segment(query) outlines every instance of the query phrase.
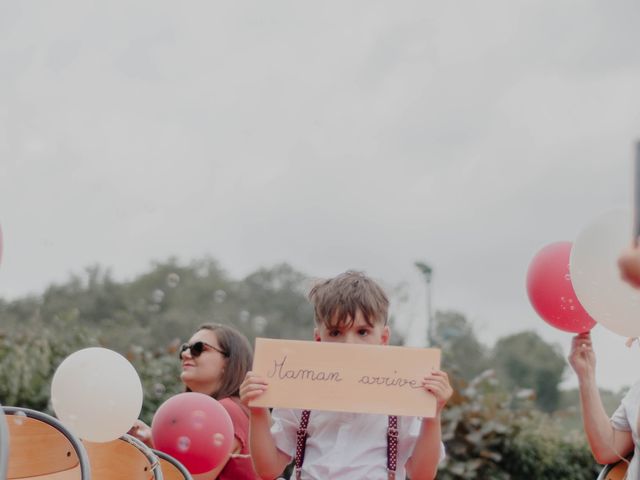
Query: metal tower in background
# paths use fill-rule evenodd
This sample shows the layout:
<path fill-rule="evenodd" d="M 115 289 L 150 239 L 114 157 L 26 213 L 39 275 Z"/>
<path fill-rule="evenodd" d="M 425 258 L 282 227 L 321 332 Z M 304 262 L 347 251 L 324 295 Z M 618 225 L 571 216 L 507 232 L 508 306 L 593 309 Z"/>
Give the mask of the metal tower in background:
<path fill-rule="evenodd" d="M 433 269 L 428 264 L 418 261 L 414 263 L 414 264 L 422 274 L 426 283 L 426 331 L 427 345 L 428 347 L 432 346 L 433 335 L 432 334 L 432 316 L 431 293 L 431 284 L 433 273 Z"/>

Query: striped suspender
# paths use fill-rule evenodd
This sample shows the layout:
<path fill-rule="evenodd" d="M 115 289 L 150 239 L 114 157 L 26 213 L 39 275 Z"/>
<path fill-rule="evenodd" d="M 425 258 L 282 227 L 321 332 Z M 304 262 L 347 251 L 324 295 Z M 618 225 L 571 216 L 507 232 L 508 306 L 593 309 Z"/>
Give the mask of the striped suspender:
<path fill-rule="evenodd" d="M 387 462 L 388 480 L 395 480 L 395 476 L 397 465 L 398 431 L 397 426 L 397 416 L 388 416 L 387 444 Z M 301 480 L 301 470 L 304 459 L 306 445 L 307 431 L 311 410 L 303 410 L 299 426 L 296 435 L 296 450 L 294 462 L 295 466 L 295 476 L 296 480 Z"/>

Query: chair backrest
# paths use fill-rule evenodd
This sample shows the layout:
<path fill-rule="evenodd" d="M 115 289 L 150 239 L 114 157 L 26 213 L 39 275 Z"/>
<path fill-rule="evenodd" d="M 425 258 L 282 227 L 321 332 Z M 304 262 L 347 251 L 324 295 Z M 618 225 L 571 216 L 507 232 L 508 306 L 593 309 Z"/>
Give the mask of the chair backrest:
<path fill-rule="evenodd" d="M 599 480 L 621 480 L 625 479 L 628 467 L 628 462 L 632 459 L 629 457 L 626 462 L 622 460 L 616 463 L 609 464 L 605 466 L 598 477 Z"/>
<path fill-rule="evenodd" d="M 8 462 L 9 452 L 9 433 L 4 412 L 0 404 L 0 480 L 6 479 L 7 475 Z"/>
<path fill-rule="evenodd" d="M 16 407 L 1 407 L 6 415 L 10 446 L 9 455 L 7 465 L 7 479 L 53 478 L 57 480 L 76 479 L 90 479 L 90 472 L 87 454 L 80 440 L 61 424 L 56 418 L 38 411 Z"/>
<path fill-rule="evenodd" d="M 153 450 L 159 460 L 163 475 L 164 480 L 193 480 L 191 475 L 182 463 L 173 457 L 165 453 L 158 450 Z"/>
<path fill-rule="evenodd" d="M 91 480 L 163 480 L 161 469 L 157 458 L 150 449 L 136 439 L 127 434 L 120 438 L 109 442 L 98 443 L 83 441 L 88 454 L 91 467 Z"/>

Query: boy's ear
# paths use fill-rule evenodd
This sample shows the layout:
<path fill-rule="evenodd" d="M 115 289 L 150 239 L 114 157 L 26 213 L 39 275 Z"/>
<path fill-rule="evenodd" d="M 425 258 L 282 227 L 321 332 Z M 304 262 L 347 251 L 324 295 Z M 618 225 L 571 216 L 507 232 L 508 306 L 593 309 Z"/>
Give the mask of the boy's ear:
<path fill-rule="evenodd" d="M 314 328 L 314 340 L 318 342 L 322 341 L 318 331 L 318 327 Z"/>
<path fill-rule="evenodd" d="M 382 334 L 382 344 L 384 345 L 388 345 L 390 338 L 390 329 L 389 327 L 385 325 Z"/>

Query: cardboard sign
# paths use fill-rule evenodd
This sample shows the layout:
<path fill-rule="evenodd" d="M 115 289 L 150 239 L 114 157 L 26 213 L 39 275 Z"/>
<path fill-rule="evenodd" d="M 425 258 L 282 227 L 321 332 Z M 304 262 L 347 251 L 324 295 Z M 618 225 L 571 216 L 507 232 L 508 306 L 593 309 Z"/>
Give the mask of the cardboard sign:
<path fill-rule="evenodd" d="M 251 406 L 289 408 L 428 417 L 435 416 L 436 398 L 421 387 L 423 377 L 434 368 L 439 370 L 440 360 L 440 350 L 408 347 L 360 345 L 326 342 L 281 340 L 256 338 L 253 371 L 266 379 L 269 385 L 265 393 L 251 402 Z"/>

